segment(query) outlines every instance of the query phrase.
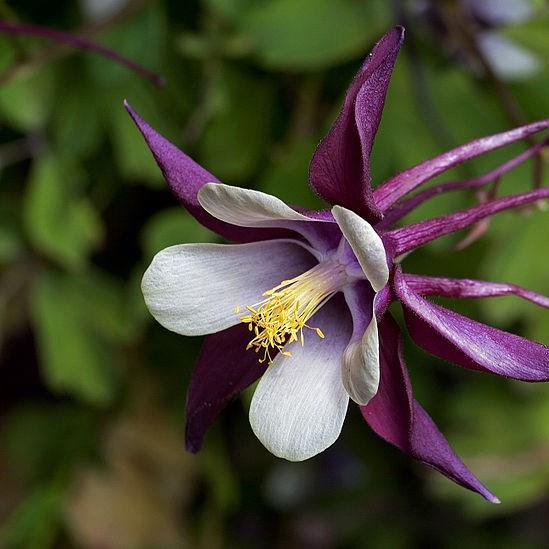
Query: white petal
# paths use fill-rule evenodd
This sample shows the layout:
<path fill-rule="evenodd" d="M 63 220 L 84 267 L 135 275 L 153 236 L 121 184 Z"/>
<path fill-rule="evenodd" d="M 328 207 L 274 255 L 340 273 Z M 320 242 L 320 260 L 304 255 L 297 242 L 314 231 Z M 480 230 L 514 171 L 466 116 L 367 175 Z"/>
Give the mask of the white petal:
<path fill-rule="evenodd" d="M 351 335 L 351 323 L 347 312 L 332 300 L 310 320 L 310 325 L 321 328 L 327 338 L 320 340 L 313 331 L 307 336 L 303 348 L 297 341 L 285 348 L 293 353 L 291 358 L 278 355 L 260 380 L 252 399 L 249 415 L 252 428 L 257 437 L 272 454 L 293 461 L 300 461 L 310 458 L 333 444 L 340 434 L 348 404 L 348 396 L 342 384 L 340 372 L 342 355 Z"/>
<path fill-rule="evenodd" d="M 379 385 L 380 374 L 379 363 L 379 344 L 377 324 L 375 316 L 373 316 L 363 335 L 361 340 L 351 342 L 346 349 L 344 353 L 342 365 L 342 382 L 352 400 L 360 405 L 365 405 L 376 395 Z"/>
<path fill-rule="evenodd" d="M 186 244 L 169 247 L 157 254 L 143 276 L 142 289 L 147 307 L 158 322 L 171 331 L 185 335 L 199 335 L 213 333 L 237 324 L 244 311 L 237 313 L 234 306 L 254 305 L 262 299 L 261 294 L 279 284 L 282 280 L 294 277 L 308 270 L 315 262 L 310 254 L 295 242 L 281 240 L 273 240 L 239 245 L 205 244 Z"/>
<path fill-rule="evenodd" d="M 311 221 L 311 219 L 299 213 L 274 196 L 258 191 L 231 186 L 223 184 L 207 183 L 199 190 L 198 200 L 202 207 L 217 219 L 239 226 L 252 227 L 256 226 L 267 227 L 276 227 L 280 225 L 277 221 L 283 220 L 296 221 Z"/>
<path fill-rule="evenodd" d="M 375 291 L 378 291 L 386 285 L 389 277 L 389 271 L 385 251 L 382 240 L 371 225 L 357 214 L 341 206 L 336 205 L 332 209 L 332 213 L 342 232 L 349 243 L 359 262 L 365 274 Z"/>

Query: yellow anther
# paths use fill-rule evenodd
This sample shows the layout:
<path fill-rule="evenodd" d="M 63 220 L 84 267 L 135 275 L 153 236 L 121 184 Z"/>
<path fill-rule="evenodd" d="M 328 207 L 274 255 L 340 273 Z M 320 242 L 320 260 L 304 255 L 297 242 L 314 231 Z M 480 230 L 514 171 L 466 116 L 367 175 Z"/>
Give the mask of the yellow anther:
<path fill-rule="evenodd" d="M 347 280 L 344 267 L 338 263 L 327 262 L 319 264 L 310 270 L 295 278 L 283 281 L 277 286 L 261 294 L 266 298 L 254 305 L 245 307 L 250 314 L 243 315 L 240 319 L 254 335 L 246 348 L 248 350 L 253 348 L 256 353 L 263 351 L 263 355 L 258 362 L 272 362 L 271 351 L 279 352 L 286 357 L 292 357 L 291 352 L 284 350 L 285 345 L 299 340 L 303 347 L 305 341 L 303 328 L 315 331 L 319 338 L 324 339 L 325 335 L 320 328 L 308 326 L 307 322 L 326 302 L 334 293 L 342 288 Z"/>

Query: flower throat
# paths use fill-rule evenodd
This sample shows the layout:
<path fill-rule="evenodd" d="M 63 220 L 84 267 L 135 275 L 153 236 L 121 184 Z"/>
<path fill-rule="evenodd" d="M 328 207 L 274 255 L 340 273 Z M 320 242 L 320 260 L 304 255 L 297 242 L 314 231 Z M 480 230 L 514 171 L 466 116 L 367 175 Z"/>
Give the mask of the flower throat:
<path fill-rule="evenodd" d="M 283 356 L 292 357 L 291 352 L 283 350 L 285 345 L 299 340 L 302 346 L 304 345 L 304 329 L 313 330 L 321 339 L 326 338 L 320 328 L 307 325 L 308 321 L 334 294 L 344 286 L 347 277 L 345 267 L 338 262 L 328 261 L 319 264 L 308 271 L 292 279 L 284 280 L 277 286 L 262 294 L 265 299 L 254 305 L 245 307 L 249 313 L 240 318 L 254 335 L 246 347 L 247 350 L 254 349 L 256 353 L 263 351 L 263 355 L 258 361 L 262 363 L 266 361 L 271 364 L 273 360 L 271 352 L 279 351 Z M 234 310 L 238 313 L 241 307 L 237 306 Z"/>

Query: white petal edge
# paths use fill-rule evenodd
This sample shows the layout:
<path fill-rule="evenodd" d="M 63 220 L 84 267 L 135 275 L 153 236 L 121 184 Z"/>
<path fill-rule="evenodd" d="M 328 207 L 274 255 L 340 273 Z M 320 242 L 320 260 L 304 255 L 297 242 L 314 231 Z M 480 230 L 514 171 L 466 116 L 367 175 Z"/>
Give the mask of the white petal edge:
<path fill-rule="evenodd" d="M 155 256 L 143 277 L 141 287 L 147 307 L 156 320 L 167 329 L 186 336 L 210 334 L 238 324 L 244 311 L 236 312 L 235 306 L 254 305 L 262 299 L 261 294 L 279 284 L 282 280 L 296 276 L 306 271 L 316 263 L 312 256 L 300 245 L 290 240 L 273 240 L 253 243 L 232 245 L 216 244 L 181 244 L 164 249 Z"/>
<path fill-rule="evenodd" d="M 366 405 L 376 394 L 378 390 L 380 378 L 379 353 L 379 342 L 377 322 L 374 314 L 360 341 L 359 340 L 351 341 L 345 350 L 342 363 L 342 382 L 350 397 L 353 401 L 359 405 Z"/>
<path fill-rule="evenodd" d="M 310 320 L 311 325 L 321 327 L 327 338 L 320 341 L 313 332 L 306 339 L 303 348 L 297 341 L 286 348 L 293 353 L 291 358 L 278 355 L 261 378 L 252 398 L 249 414 L 250 424 L 255 434 L 267 449 L 276 456 L 291 461 L 301 461 L 312 457 L 332 445 L 339 437 L 347 410 L 349 398 L 341 380 L 340 367 L 343 352 L 348 343 L 351 333 L 351 320 L 339 311 L 332 321 L 328 316 L 335 311 L 330 302 Z"/>
<path fill-rule="evenodd" d="M 198 192 L 198 200 L 201 206 L 209 213 L 218 219 L 237 226 L 254 227 L 280 226 L 278 222 L 282 220 L 293 221 L 316 221 L 299 213 L 274 196 L 259 191 L 222 184 L 212 183 L 205 183 Z"/>
<path fill-rule="evenodd" d="M 360 264 L 364 273 L 372 285 L 373 288 L 376 292 L 380 290 L 387 284 L 389 276 L 389 270 L 386 257 L 386 253 L 382 241 L 380 237 L 371 225 L 357 214 L 341 206 L 336 205 L 332 209 L 332 213 L 337 223 L 352 249 Z"/>

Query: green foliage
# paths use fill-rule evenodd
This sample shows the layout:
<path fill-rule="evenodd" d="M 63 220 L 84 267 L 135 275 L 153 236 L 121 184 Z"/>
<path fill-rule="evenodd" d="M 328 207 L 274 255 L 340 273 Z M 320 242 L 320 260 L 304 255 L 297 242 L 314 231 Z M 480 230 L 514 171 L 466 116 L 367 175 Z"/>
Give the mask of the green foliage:
<path fill-rule="evenodd" d="M 4 263 L 8 263 L 15 260 L 19 253 L 22 247 L 22 244 L 18 234 L 10 227 L 4 227 L 0 226 L 0 264 Z"/>
<path fill-rule="evenodd" d="M 67 155 L 71 157 L 86 157 L 97 149 L 103 136 L 103 120 L 101 114 L 99 98 L 93 88 L 93 80 L 83 74 L 75 79 L 69 89 L 61 96 L 57 98 L 51 118 L 56 146 Z M 71 65 L 66 72 L 68 78 L 76 71 L 83 72 Z"/>
<path fill-rule="evenodd" d="M 70 393 L 91 404 L 105 405 L 112 401 L 116 387 L 116 380 L 120 373 L 115 350 L 110 344 L 114 340 L 125 340 L 128 328 L 120 311 L 119 296 L 114 288 L 107 285 L 100 278 L 74 277 L 52 274 L 43 274 L 35 284 L 32 296 L 32 307 L 45 379 L 52 390 L 58 393 Z"/>
<path fill-rule="evenodd" d="M 6 451 L 16 476 L 27 485 L 44 485 L 53 479 L 58 485 L 69 469 L 91 454 L 96 443 L 94 436 L 96 426 L 90 410 L 73 405 L 48 406 L 35 404 L 23 406 L 9 416 L 6 427 L 2 435 L 2 444 Z"/>
<path fill-rule="evenodd" d="M 2 545 L 11 549 L 46 549 L 54 546 L 60 523 L 63 500 L 63 495 L 58 489 L 46 485 L 37 489 L 29 494 L 26 500 L 0 531 L 0 541 Z"/>
<path fill-rule="evenodd" d="M 308 183 L 308 169 L 311 158 L 317 145 L 315 141 L 301 140 L 283 149 L 279 150 L 266 169 L 261 181 L 261 189 L 265 192 L 275 195 L 288 203 L 316 209 L 323 207 L 323 203 L 312 191 Z"/>
<path fill-rule="evenodd" d="M 365 50 L 369 44 L 387 25 L 385 8 L 382 2 L 358 3 L 351 0 L 302 0 L 298 2 L 291 0 L 268 0 L 257 5 L 244 16 L 240 26 L 242 32 L 250 38 L 260 61 L 271 69 L 308 70 L 317 70 L 335 65 L 347 59 L 359 57 Z M 334 29 L 344 29 L 344 32 L 334 32 Z"/>
<path fill-rule="evenodd" d="M 181 210 L 181 208 L 173 208 L 164 210 L 153 216 L 143 230 L 143 247 L 146 257 L 151 258 L 157 253 L 163 249 L 173 245 L 186 243 L 209 242 L 214 241 L 219 237 L 196 222 L 193 217 Z"/>
<path fill-rule="evenodd" d="M 54 77 L 53 72 L 43 69 L 13 80 L 0 86 L 0 110 L 3 120 L 16 129 L 22 131 L 32 131 L 41 128 L 48 119 L 51 107 L 54 91 L 53 81 Z"/>
<path fill-rule="evenodd" d="M 199 160 L 222 180 L 231 181 L 239 181 L 247 179 L 257 170 L 258 164 L 265 153 L 265 146 L 269 140 L 273 121 L 273 91 L 268 82 L 250 78 L 244 74 L 228 68 L 220 75 L 218 94 L 219 105 L 215 116 L 207 126 L 199 146 Z"/>
<path fill-rule="evenodd" d="M 546 61 L 549 54 L 549 44 L 547 38 L 547 30 L 549 23 L 549 11 L 546 6 L 542 14 L 535 18 L 530 19 L 525 22 L 511 26 L 505 29 L 505 36 L 522 44 L 532 50 L 541 54 Z"/>
<path fill-rule="evenodd" d="M 81 268 L 87 261 L 88 256 L 101 239 L 101 225 L 97 213 L 84 193 L 85 173 L 70 157 L 63 159 L 52 154 L 46 154 L 37 159 L 28 181 L 29 189 L 25 198 L 25 223 L 31 243 L 43 254 L 69 268 Z"/>
<path fill-rule="evenodd" d="M 549 281 L 547 276 L 546 263 L 541 252 L 546 246 L 547 211 L 535 210 L 507 216 L 498 223 L 500 230 L 487 255 L 482 275 L 489 279 L 515 283 L 545 295 L 549 294 Z M 510 297 L 504 299 L 483 301 L 483 309 L 493 322 L 498 324 L 520 320 L 525 323 L 525 334 L 549 345 L 549 320 L 546 314 L 540 314 L 538 308 L 529 302 Z"/>

